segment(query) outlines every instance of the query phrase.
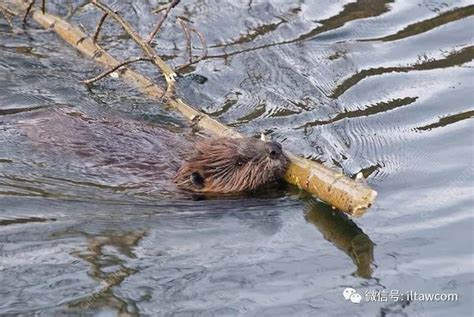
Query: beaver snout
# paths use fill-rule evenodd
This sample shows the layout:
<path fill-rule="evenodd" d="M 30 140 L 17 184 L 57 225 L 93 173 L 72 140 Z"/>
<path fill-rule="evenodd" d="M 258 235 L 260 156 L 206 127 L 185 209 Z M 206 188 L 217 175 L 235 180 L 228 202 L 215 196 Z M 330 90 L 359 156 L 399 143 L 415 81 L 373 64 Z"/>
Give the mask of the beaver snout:
<path fill-rule="evenodd" d="M 282 147 L 280 143 L 272 141 L 273 142 L 267 142 L 265 147 L 268 154 L 272 159 L 278 159 L 281 157 L 282 153 Z"/>

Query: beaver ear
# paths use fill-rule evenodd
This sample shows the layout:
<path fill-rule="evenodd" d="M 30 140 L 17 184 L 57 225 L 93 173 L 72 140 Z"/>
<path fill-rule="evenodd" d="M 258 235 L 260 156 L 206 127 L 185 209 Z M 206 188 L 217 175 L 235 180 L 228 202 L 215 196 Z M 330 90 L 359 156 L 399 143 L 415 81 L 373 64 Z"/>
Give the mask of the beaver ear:
<path fill-rule="evenodd" d="M 199 188 L 205 187 L 204 186 L 204 179 L 199 172 L 193 172 L 190 177 L 192 183 Z"/>

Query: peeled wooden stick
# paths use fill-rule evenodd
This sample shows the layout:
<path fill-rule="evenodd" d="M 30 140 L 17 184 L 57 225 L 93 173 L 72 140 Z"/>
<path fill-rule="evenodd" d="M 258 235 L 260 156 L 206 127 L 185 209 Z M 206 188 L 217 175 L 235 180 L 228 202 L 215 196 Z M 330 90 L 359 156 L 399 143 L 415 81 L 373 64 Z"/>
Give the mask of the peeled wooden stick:
<path fill-rule="evenodd" d="M 340 210 L 355 216 L 362 216 L 373 203 L 377 195 L 377 192 L 364 183 L 354 180 L 323 165 L 297 156 L 292 153 L 284 151 L 291 163 L 285 174 L 285 180 L 290 183 L 313 194 L 323 201 L 330 204 Z"/>
<path fill-rule="evenodd" d="M 285 176 L 285 180 L 313 194 L 325 202 L 344 212 L 358 216 L 364 214 L 367 208 L 370 207 L 376 197 L 377 193 L 367 185 L 363 184 L 320 164 L 297 156 L 285 150 L 285 153 L 291 162 Z M 43 13 L 39 10 L 32 9 L 32 18 L 44 28 L 53 30 L 64 40 L 87 56 L 108 67 L 114 67 L 121 64 L 117 60 L 106 52 L 78 28 L 70 24 L 58 17 L 47 13 Z M 192 121 L 194 125 L 208 131 L 217 136 L 227 136 L 237 138 L 242 137 L 242 135 L 205 114 L 188 105 L 178 98 L 169 98 L 168 105 L 179 111 L 183 116 Z M 118 75 L 129 81 L 143 92 L 154 98 L 160 98 L 165 91 L 142 75 L 127 68 Z M 159 60 L 166 65 L 164 75 L 170 77 L 174 80 L 174 73 L 168 65 L 160 59 Z M 13 0 L 21 10 L 26 10 L 28 4 L 21 0 Z M 135 40 L 143 40 L 132 29 Z M 149 57 L 157 58 L 154 52 L 150 52 Z M 118 16 L 114 11 L 114 16 Z"/>

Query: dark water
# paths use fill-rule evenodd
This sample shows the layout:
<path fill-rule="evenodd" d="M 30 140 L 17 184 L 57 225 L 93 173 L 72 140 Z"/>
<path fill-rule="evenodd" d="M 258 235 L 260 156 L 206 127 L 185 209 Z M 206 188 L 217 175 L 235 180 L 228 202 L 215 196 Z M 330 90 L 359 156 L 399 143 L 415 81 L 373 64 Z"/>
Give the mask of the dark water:
<path fill-rule="evenodd" d="M 184 72 L 177 92 L 192 104 L 249 135 L 267 132 L 289 149 L 352 175 L 362 171 L 379 194 L 377 202 L 364 217 L 352 220 L 294 190 L 248 198 L 195 201 L 183 198 L 166 183 L 152 181 L 154 176 L 133 174 L 133 170 L 95 166 L 60 151 L 38 147 L 30 116 L 65 107 L 99 119 L 119 116 L 131 124 L 126 132 L 130 144 L 121 144 L 122 153 L 154 154 L 154 137 L 147 129 L 165 129 L 177 139 L 189 131 L 185 122 L 118 80 L 107 79 L 88 89 L 79 82 L 100 72 L 101 68 L 83 57 L 48 31 L 41 30 L 33 21 L 24 28 L 17 17 L 13 32 L 0 14 L 0 315 L 195 316 L 327 316 L 471 316 L 473 312 L 473 125 L 473 6 L 471 1 L 272 1 L 244 1 L 181 1 L 160 34 L 157 49 L 175 67 L 184 62 L 184 37 L 172 20 L 177 14 L 190 19 L 205 35 L 209 46 L 209 57 Z M 146 35 L 158 18 L 149 13 L 159 1 L 107 1 Z M 447 302 L 407 300 L 365 301 L 366 291 L 458 294 L 458 301 Z M 139 51 L 109 21 L 100 42 L 118 56 L 139 56 Z M 71 19 L 91 31 L 100 14 L 90 6 L 81 6 Z M 350 286 L 364 297 L 359 305 L 343 299 L 341 292 Z M 67 4 L 47 1 L 51 12 L 67 14 Z M 105 145 L 119 141 L 101 129 Z M 136 65 L 138 69 L 158 79 L 148 65 Z M 59 135 L 75 138 L 75 130 Z M 200 46 L 196 42 L 194 53 L 199 56 Z"/>

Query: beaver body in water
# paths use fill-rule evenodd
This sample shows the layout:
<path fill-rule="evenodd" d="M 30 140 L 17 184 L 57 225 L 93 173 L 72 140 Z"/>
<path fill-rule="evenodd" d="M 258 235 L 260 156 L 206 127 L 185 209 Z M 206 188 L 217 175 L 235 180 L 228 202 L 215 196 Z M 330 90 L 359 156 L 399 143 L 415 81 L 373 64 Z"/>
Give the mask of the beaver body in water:
<path fill-rule="evenodd" d="M 68 164 L 65 168 L 78 167 L 82 173 L 103 175 L 95 178 L 106 184 L 125 184 L 143 187 L 145 183 L 161 191 L 160 187 L 167 190 L 173 181 L 179 191 L 194 192 L 206 194 L 235 193 L 252 191 L 281 178 L 287 165 L 287 160 L 282 151 L 281 145 L 275 142 L 267 142 L 253 138 L 244 138 L 234 139 L 225 137 L 215 138 L 184 134 L 177 129 L 161 126 L 120 116 L 116 114 L 109 114 L 105 117 L 98 117 L 70 108 L 43 109 L 15 115 L 16 123 L 9 123 L 19 126 L 36 154 L 45 153 L 51 160 L 47 164 L 54 164 L 53 160 L 58 160 L 58 169 L 61 164 Z M 120 181 L 114 182 L 114 175 L 119 175 Z"/>

